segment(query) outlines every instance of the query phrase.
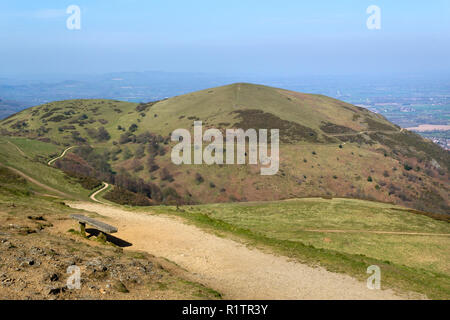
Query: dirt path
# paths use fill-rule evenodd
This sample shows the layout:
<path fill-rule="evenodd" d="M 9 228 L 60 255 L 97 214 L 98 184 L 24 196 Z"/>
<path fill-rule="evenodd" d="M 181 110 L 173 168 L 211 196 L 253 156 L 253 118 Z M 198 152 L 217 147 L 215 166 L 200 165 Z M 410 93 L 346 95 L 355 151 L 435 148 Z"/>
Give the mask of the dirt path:
<path fill-rule="evenodd" d="M 390 290 L 368 290 L 365 282 L 360 282 L 349 276 L 329 272 L 322 268 L 314 268 L 288 259 L 282 256 L 278 256 L 255 249 L 251 249 L 242 244 L 229 239 L 222 238 L 206 232 L 194 226 L 183 223 L 181 219 L 147 213 L 134 213 L 110 206 L 83 202 L 68 203 L 71 207 L 91 211 L 110 218 L 119 231 L 116 236 L 132 243 L 131 250 L 142 250 L 171 260 L 191 273 L 194 280 L 202 283 L 223 293 L 225 299 L 402 299 Z"/>
<path fill-rule="evenodd" d="M 26 154 L 22 151 L 20 147 L 19 147 L 15 144 L 8 140 L 7 142 L 16 148 L 21 155 L 25 157 L 26 157 Z"/>
<path fill-rule="evenodd" d="M 392 133 L 398 133 L 403 131 L 401 130 L 365 130 L 367 131 L 363 131 L 351 133 L 330 134 L 327 135 L 335 137 L 346 136 L 352 136 L 362 134 L 381 133 L 391 134 Z"/>
<path fill-rule="evenodd" d="M 55 158 L 50 160 L 48 163 L 49 167 L 51 165 L 57 160 L 63 157 L 64 157 L 67 152 L 68 151 L 76 146 L 72 146 L 68 148 L 63 151 L 63 153 L 59 156 Z"/>
<path fill-rule="evenodd" d="M 109 186 L 109 184 L 105 182 L 103 182 L 104 186 L 100 189 L 93 193 L 90 197 L 90 199 L 98 203 L 105 204 L 107 204 L 101 201 L 96 199 L 96 196 L 100 193 L 107 189 Z"/>

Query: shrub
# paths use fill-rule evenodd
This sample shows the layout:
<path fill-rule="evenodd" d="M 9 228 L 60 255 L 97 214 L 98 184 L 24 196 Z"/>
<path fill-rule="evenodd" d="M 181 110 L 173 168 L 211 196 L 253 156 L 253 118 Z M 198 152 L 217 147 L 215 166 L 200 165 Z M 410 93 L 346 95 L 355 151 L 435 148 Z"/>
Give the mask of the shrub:
<path fill-rule="evenodd" d="M 87 132 L 90 137 L 99 141 L 106 141 L 110 139 L 110 136 L 108 132 L 104 127 L 100 127 L 97 131 L 95 128 L 90 128 L 86 129 Z"/>
<path fill-rule="evenodd" d="M 79 135 L 81 134 L 77 131 L 73 131 L 71 132 L 72 138 L 73 140 L 77 142 L 84 143 L 87 141 Z"/>
<path fill-rule="evenodd" d="M 141 134 L 136 137 L 136 142 L 140 144 L 146 144 L 151 142 L 154 138 L 154 136 L 149 132 L 147 131 Z"/>
<path fill-rule="evenodd" d="M 123 159 L 126 160 L 130 159 L 133 155 L 128 147 L 125 147 L 123 151 Z"/>
<path fill-rule="evenodd" d="M 406 202 L 410 202 L 412 200 L 404 193 L 402 192 L 397 195 L 402 201 Z"/>
<path fill-rule="evenodd" d="M 373 182 L 373 180 L 371 176 L 370 175 L 367 179 L 368 182 Z"/>
<path fill-rule="evenodd" d="M 53 122 L 58 122 L 69 119 L 71 117 L 67 117 L 63 115 L 58 115 L 53 117 L 47 120 Z"/>
<path fill-rule="evenodd" d="M 163 189 L 162 193 L 163 199 L 164 202 L 168 204 L 171 203 L 178 203 L 178 201 L 180 198 L 180 197 L 174 188 L 170 187 L 166 187 L 168 188 Z"/>
<path fill-rule="evenodd" d="M 110 139 L 110 135 L 108 131 L 103 127 L 101 127 L 98 129 L 97 136 L 98 137 L 96 137 L 98 141 L 108 141 Z"/>
<path fill-rule="evenodd" d="M 10 127 L 13 129 L 19 129 L 19 130 L 27 127 L 28 125 L 27 121 L 23 120 L 25 121 L 18 121 Z"/>
<path fill-rule="evenodd" d="M 129 142 L 129 135 L 124 133 L 124 134 L 121 135 L 119 139 L 119 144 L 125 144 Z"/>
<path fill-rule="evenodd" d="M 404 165 L 404 169 L 407 171 L 409 171 L 413 169 L 408 163 L 405 163 Z"/>
<path fill-rule="evenodd" d="M 145 158 L 145 147 L 143 145 L 139 145 L 135 153 L 135 157 L 139 159 L 143 158 L 144 156 Z"/>
<path fill-rule="evenodd" d="M 153 141 L 148 145 L 148 150 L 149 154 L 154 156 L 155 155 L 159 154 L 159 149 L 160 147 L 158 143 L 159 142 Z"/>
<path fill-rule="evenodd" d="M 136 107 L 136 111 L 140 112 L 145 111 L 148 107 L 146 104 L 142 103 L 141 103 Z"/>
<path fill-rule="evenodd" d="M 156 164 L 152 164 L 149 168 L 149 172 L 154 172 L 158 170 L 159 170 L 160 167 Z"/>
<path fill-rule="evenodd" d="M 69 154 L 64 158 L 56 161 L 55 166 L 64 172 L 68 176 L 74 178 L 82 187 L 86 189 L 91 190 L 101 185 L 101 181 L 94 177 L 98 174 L 95 169 L 90 166 L 85 160 L 73 154 Z"/>
<path fill-rule="evenodd" d="M 134 124 L 133 124 L 129 127 L 128 131 L 133 133 L 133 132 L 137 131 L 138 127 L 138 125 Z"/>
<path fill-rule="evenodd" d="M 119 141 L 120 144 L 125 144 L 130 142 L 134 142 L 136 141 L 136 137 L 135 136 L 128 132 L 124 133 L 120 136 Z"/>
<path fill-rule="evenodd" d="M 149 156 L 147 160 L 147 165 L 149 169 L 150 174 L 151 173 L 158 170 L 159 168 L 159 167 L 155 162 L 155 161 L 154 157 L 150 156 Z"/>
<path fill-rule="evenodd" d="M 202 177 L 200 173 L 196 173 L 195 178 L 196 183 L 199 184 L 203 183 L 204 182 L 204 178 Z"/>
<path fill-rule="evenodd" d="M 145 195 L 132 192 L 120 187 L 114 187 L 112 191 L 108 192 L 104 197 L 106 199 L 119 204 L 123 205 L 144 206 L 148 206 L 152 205 L 152 201 L 147 197 Z"/>
<path fill-rule="evenodd" d="M 152 183 L 146 183 L 143 179 L 139 179 L 132 176 L 123 169 L 114 177 L 114 184 L 119 187 L 127 190 L 134 193 L 138 193 L 142 194 L 146 197 L 152 199 L 153 203 L 157 203 L 162 200 L 161 189 L 160 191 L 159 187 Z"/>
<path fill-rule="evenodd" d="M 163 168 L 161 172 L 160 173 L 160 177 L 162 181 L 166 181 L 173 182 L 174 180 L 173 176 L 170 173 L 167 168 Z"/>

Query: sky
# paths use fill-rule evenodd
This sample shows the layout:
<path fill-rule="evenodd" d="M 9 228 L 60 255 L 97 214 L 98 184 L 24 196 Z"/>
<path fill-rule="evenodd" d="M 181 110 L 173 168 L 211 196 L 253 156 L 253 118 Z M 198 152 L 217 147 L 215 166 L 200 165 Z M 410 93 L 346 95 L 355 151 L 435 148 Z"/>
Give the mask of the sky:
<path fill-rule="evenodd" d="M 290 0 L 269 1 L 265 0 L 182 0 L 53 0 L 28 1 L 22 0 L 1 0 L 0 5 L 0 76 L 24 74 L 70 74 L 157 70 L 173 72 L 197 72 L 229 74 L 291 75 L 364 74 L 429 73 L 450 75 L 450 0 L 419 1 L 415 0 L 321 0 L 314 1 Z M 77 5 L 81 11 L 81 30 L 69 30 L 65 24 L 70 15 L 65 12 L 70 5 Z M 366 11 L 371 4 L 381 8 L 381 30 L 368 30 L 366 23 L 370 15 Z"/>

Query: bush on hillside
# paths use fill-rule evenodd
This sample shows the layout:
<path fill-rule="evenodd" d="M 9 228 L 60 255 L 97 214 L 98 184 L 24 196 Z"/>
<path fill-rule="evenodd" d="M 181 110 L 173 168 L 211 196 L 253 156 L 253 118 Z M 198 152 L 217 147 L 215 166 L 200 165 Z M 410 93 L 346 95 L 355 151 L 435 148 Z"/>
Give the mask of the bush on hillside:
<path fill-rule="evenodd" d="M 160 173 L 160 177 L 162 181 L 164 181 L 173 182 L 174 180 L 173 176 L 170 173 L 167 168 L 163 168 L 161 172 Z"/>
<path fill-rule="evenodd" d="M 115 187 L 110 191 L 103 197 L 108 200 L 122 205 L 143 206 L 148 206 L 152 205 L 152 201 L 143 194 L 135 193 L 127 190 L 120 187 Z"/>
<path fill-rule="evenodd" d="M 200 184 L 204 182 L 204 179 L 200 173 L 196 173 L 195 178 L 196 183 Z"/>

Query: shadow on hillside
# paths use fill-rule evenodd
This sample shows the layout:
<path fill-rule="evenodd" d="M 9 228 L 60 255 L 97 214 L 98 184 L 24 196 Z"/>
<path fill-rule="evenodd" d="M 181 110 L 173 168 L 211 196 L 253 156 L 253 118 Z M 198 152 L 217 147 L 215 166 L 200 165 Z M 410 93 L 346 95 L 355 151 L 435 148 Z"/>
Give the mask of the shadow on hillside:
<path fill-rule="evenodd" d="M 133 244 L 126 241 L 108 234 L 106 234 L 106 240 L 111 243 L 119 247 L 129 247 Z M 86 233 L 88 233 L 88 235 L 87 237 L 89 238 L 93 236 L 98 236 L 100 232 L 98 231 L 100 230 L 92 229 L 85 229 Z"/>

